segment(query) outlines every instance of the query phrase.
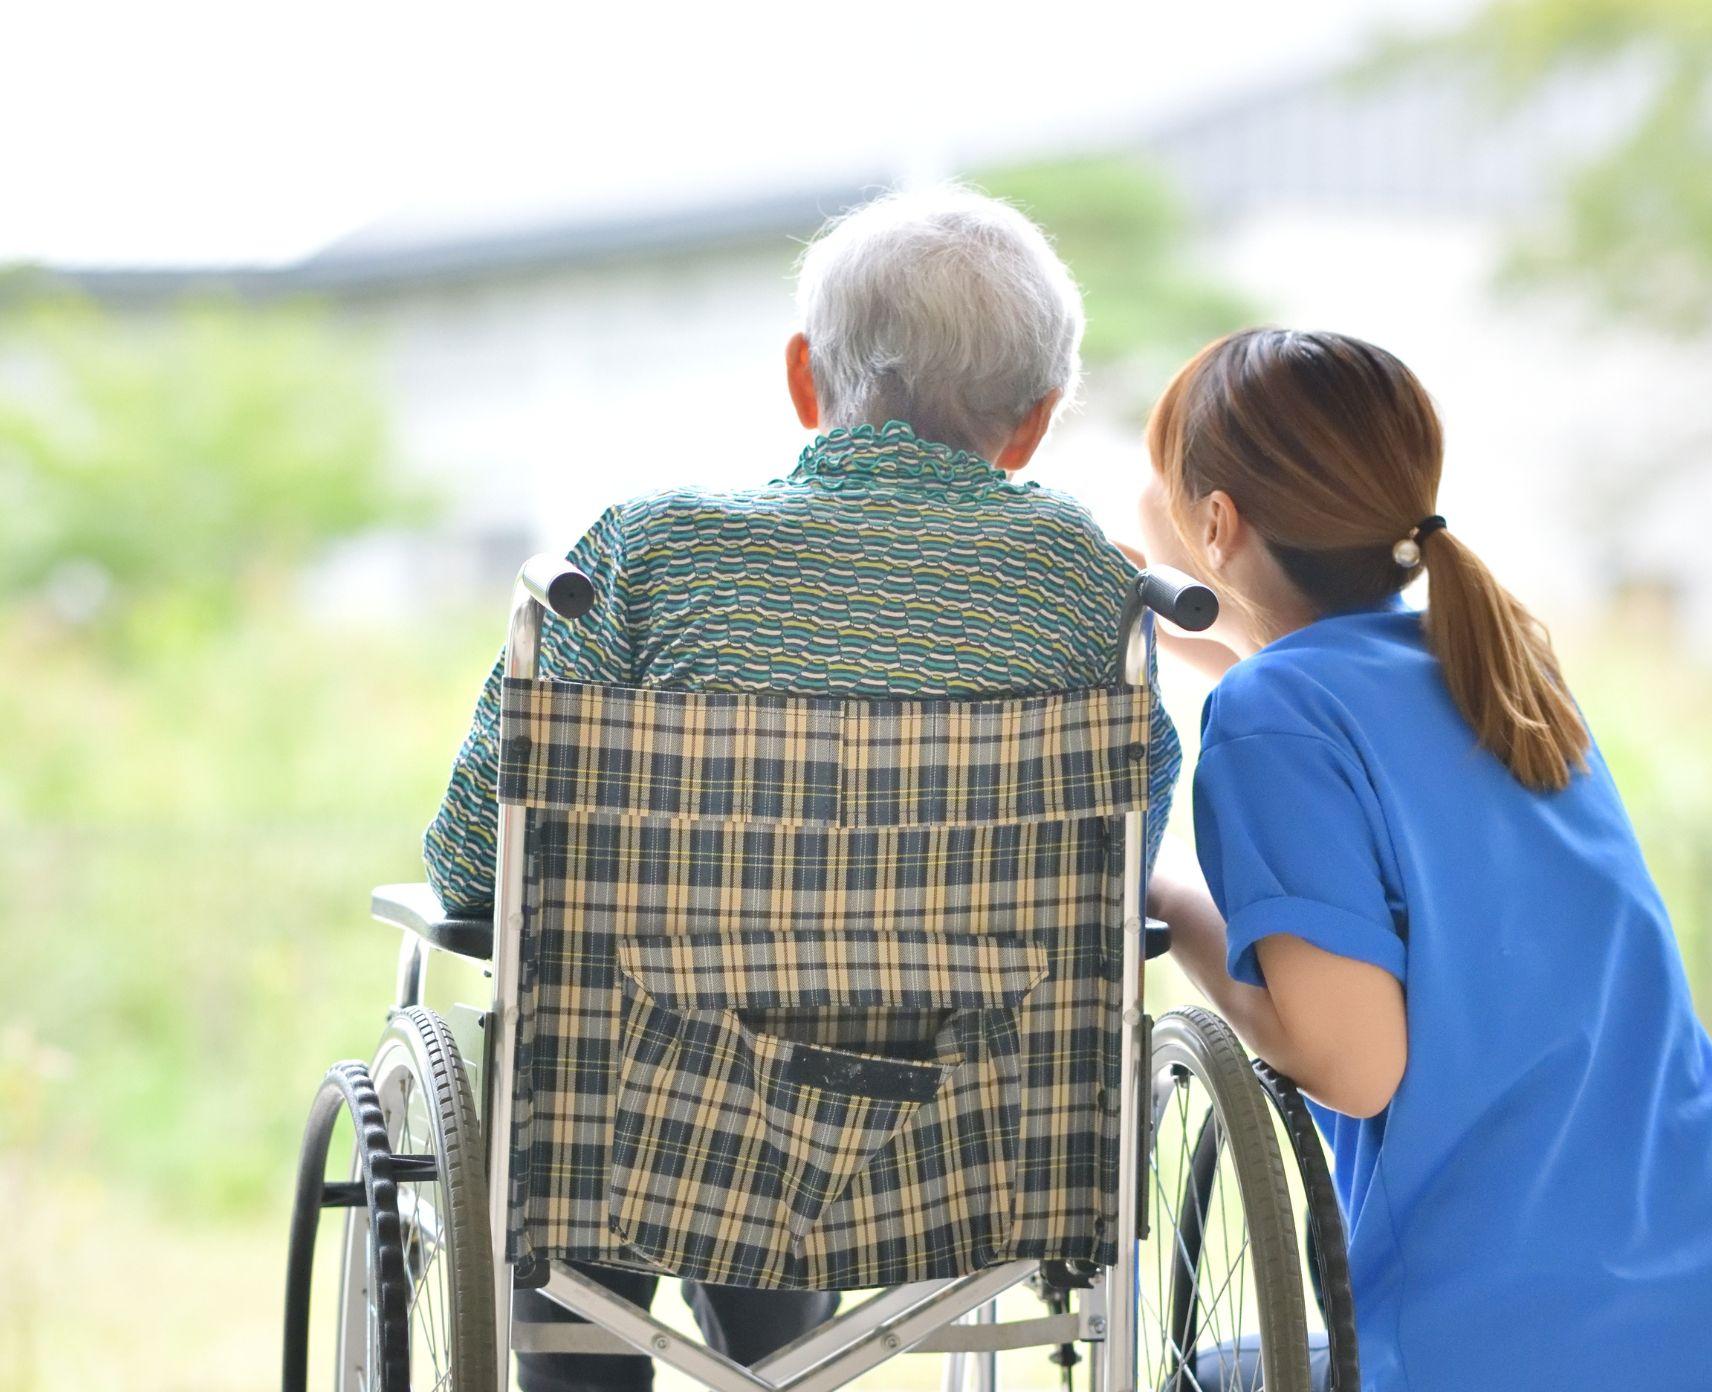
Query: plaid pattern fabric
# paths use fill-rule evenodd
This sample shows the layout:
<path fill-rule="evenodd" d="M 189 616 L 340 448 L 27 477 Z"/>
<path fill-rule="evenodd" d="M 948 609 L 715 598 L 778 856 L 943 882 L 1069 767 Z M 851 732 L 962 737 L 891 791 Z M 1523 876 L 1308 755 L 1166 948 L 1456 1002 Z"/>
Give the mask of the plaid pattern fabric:
<path fill-rule="evenodd" d="M 1063 693 L 993 700 L 847 700 L 739 692 L 695 693 L 657 689 L 513 681 L 507 684 L 501 800 L 627 816 L 792 826 L 891 827 L 1028 823 L 1110 814 L 1145 802 L 1147 728 L 1129 701 L 1112 692 Z"/>
<path fill-rule="evenodd" d="M 759 1288 L 856 1288 L 950 1275 L 1017 1257 L 1113 1259 L 1105 1231 L 1115 1209 L 1116 998 L 1123 814 L 1147 807 L 1149 692 L 1125 687 L 988 700 L 865 700 L 507 680 L 503 695 L 499 797 L 530 809 L 511 1236 L 514 1255 L 602 1261 Z"/>

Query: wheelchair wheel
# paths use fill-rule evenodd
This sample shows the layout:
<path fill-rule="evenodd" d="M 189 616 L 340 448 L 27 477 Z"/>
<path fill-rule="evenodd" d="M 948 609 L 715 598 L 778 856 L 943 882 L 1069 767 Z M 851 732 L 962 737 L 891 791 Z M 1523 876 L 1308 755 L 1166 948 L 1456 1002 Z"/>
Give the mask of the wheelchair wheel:
<path fill-rule="evenodd" d="M 1281 1122 L 1295 1164 L 1304 1237 L 1303 1261 L 1324 1331 L 1327 1352 L 1324 1392 L 1360 1392 L 1361 1382 L 1354 1299 L 1351 1283 L 1345 1226 L 1318 1129 L 1301 1094 L 1292 1081 L 1257 1059 L 1252 1066 Z"/>
<path fill-rule="evenodd" d="M 470 1085 L 449 1029 L 436 1013 L 419 1007 L 396 1012 L 369 1069 L 392 1155 L 432 1160 L 431 1177 L 397 1186 L 398 1228 L 406 1296 L 408 1383 L 397 1388 L 493 1392 L 496 1369 L 493 1278 L 482 1140 Z M 337 1392 L 396 1392 L 394 1383 L 381 1375 L 380 1350 L 385 1342 L 378 1318 L 369 1210 L 353 1207 L 346 1219 L 338 1331 Z"/>
<path fill-rule="evenodd" d="M 1269 1102 L 1231 1028 L 1209 1011 L 1191 1008 L 1169 1012 L 1155 1023 L 1151 1048 L 1154 1127 L 1147 1176 L 1154 1270 L 1141 1272 L 1141 1385 L 1173 1392 L 1313 1392 L 1303 1280 L 1285 1169 Z"/>

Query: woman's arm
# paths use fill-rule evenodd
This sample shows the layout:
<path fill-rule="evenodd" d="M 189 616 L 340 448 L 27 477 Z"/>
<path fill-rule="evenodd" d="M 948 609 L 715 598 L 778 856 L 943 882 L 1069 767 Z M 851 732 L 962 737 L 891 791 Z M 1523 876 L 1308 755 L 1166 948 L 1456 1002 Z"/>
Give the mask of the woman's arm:
<path fill-rule="evenodd" d="M 1256 947 L 1267 986 L 1257 987 L 1232 980 L 1227 970 L 1225 923 L 1199 874 L 1174 865 L 1156 873 L 1150 887 L 1149 911 L 1172 926 L 1173 956 L 1254 1052 L 1292 1079 L 1313 1098 L 1338 1112 L 1357 1117 L 1373 1116 L 1387 1107 L 1401 1080 L 1407 1060 L 1406 1013 L 1402 986 L 1394 976 L 1379 967 L 1327 952 L 1297 937 L 1280 934 L 1262 939 Z"/>

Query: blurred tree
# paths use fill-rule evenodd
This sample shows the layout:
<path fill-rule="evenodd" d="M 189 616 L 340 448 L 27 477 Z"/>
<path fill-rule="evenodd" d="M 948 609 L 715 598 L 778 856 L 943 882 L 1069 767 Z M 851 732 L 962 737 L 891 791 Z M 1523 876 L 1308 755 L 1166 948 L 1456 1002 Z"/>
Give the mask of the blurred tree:
<path fill-rule="evenodd" d="M 0 603 L 43 599 L 65 616 L 115 624 L 146 615 L 154 631 L 205 628 L 230 618 L 249 589 L 285 574 L 330 540 L 421 510 L 388 476 L 383 408 L 364 355 L 309 305 L 265 306 L 207 300 L 181 305 L 159 320 L 129 322 L 74 295 L 35 293 L 9 303 L 0 319 Z"/>
<path fill-rule="evenodd" d="M 1252 319 L 1254 311 L 1242 298 L 1197 269 L 1192 258 L 1192 218 L 1166 182 L 1138 160 L 1117 157 L 1099 157 L 998 169 L 977 176 L 976 181 L 990 193 L 1014 201 L 1046 228 L 1083 289 L 1089 318 L 1083 352 L 1093 365 L 1139 356 L 1155 356 L 1173 363 L 1211 339 Z"/>
<path fill-rule="evenodd" d="M 1712 4 L 1705 0 L 1499 0 L 1449 39 L 1410 50 L 1415 57 L 1440 57 L 1475 71 L 1509 99 L 1520 100 L 1567 75 L 1631 64 L 1647 75 L 1646 93 L 1631 123 L 1598 153 L 1564 174 L 1560 199 L 1514 249 L 1508 270 L 1523 282 L 1569 283 L 1582 289 L 1606 312 L 1672 331 L 1694 332 L 1712 325 Z"/>

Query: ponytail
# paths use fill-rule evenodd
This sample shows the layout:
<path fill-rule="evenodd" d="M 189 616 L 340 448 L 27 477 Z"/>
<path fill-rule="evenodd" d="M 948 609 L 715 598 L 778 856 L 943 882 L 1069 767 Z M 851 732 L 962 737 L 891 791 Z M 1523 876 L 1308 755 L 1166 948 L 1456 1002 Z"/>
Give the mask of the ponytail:
<path fill-rule="evenodd" d="M 1343 335 L 1254 328 L 1231 335 L 1204 348 L 1167 386 L 1148 421 L 1148 444 L 1183 541 L 1196 549 L 1190 507 L 1215 489 L 1228 493 L 1265 542 L 1299 593 L 1322 615 L 1379 604 L 1425 571 L 1431 579 L 1424 631 L 1455 703 L 1477 737 L 1526 787 L 1540 792 L 1562 790 L 1585 764 L 1591 739 L 1566 689 L 1544 627 L 1433 514 L 1443 457 L 1441 427 L 1431 399 L 1406 366 L 1385 350 Z M 1254 602 L 1237 593 L 1238 607 L 1263 620 Z"/>
<path fill-rule="evenodd" d="M 1456 537 L 1441 529 L 1422 545 L 1422 558 L 1429 575 L 1430 594 L 1425 617 L 1426 635 L 1454 701 L 1482 745 L 1502 761 L 1523 785 L 1538 792 L 1559 791 L 1567 786 L 1574 771 L 1584 770 L 1591 737 L 1566 689 L 1544 625 L 1501 586 L 1477 555 Z"/>

